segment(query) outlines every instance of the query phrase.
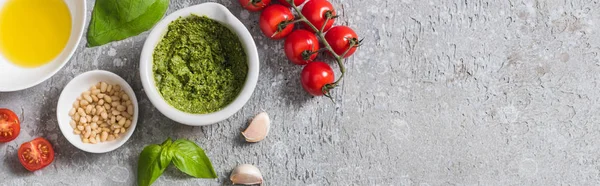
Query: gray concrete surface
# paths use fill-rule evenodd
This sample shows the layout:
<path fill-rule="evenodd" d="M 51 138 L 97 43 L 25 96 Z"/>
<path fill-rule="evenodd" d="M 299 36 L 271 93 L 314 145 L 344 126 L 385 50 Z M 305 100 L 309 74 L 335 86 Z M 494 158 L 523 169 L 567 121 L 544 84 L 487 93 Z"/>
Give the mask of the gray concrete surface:
<path fill-rule="evenodd" d="M 364 46 L 348 62 L 348 73 L 342 87 L 335 92 L 337 103 L 333 104 L 325 98 L 313 98 L 304 93 L 299 84 L 300 67 L 290 64 L 282 52 L 282 42 L 265 39 L 256 25 L 259 15 L 242 10 L 236 1 L 220 0 L 245 24 L 255 37 L 261 58 L 261 73 L 254 96 L 242 110 L 226 121 L 207 127 L 190 127 L 177 124 L 160 114 L 149 102 L 139 80 L 138 59 L 146 34 L 97 48 L 86 48 L 84 39 L 69 64 L 52 78 L 37 86 L 20 92 L 0 93 L 0 106 L 15 110 L 22 118 L 22 133 L 15 141 L 0 145 L 0 185 L 131 185 L 135 183 L 138 154 L 145 145 L 162 142 L 168 137 L 193 139 L 208 152 L 220 177 L 214 180 L 192 179 L 171 167 L 154 185 L 229 185 L 228 178 L 230 170 L 238 164 L 249 163 L 257 165 L 264 175 L 267 185 L 285 186 L 354 185 L 600 185 L 600 179 L 600 86 L 600 2 L 596 0 L 567 1 L 563 0 L 502 0 L 447 0 L 425 1 L 409 0 L 333 1 L 334 5 L 343 15 L 337 23 L 351 25 L 365 40 Z M 141 119 L 133 136 L 123 147 L 106 154 L 84 153 L 68 143 L 57 128 L 55 108 L 59 94 L 68 81 L 78 74 L 95 69 L 109 70 L 123 76 L 136 91 L 141 107 Z M 45 136 L 56 146 L 56 160 L 51 166 L 30 174 L 17 162 L 16 153 L 19 144 L 38 136 Z M 244 143 L 239 134 L 251 117 L 262 110 L 269 112 L 273 121 L 271 133 L 265 141 L 255 144 Z M 204 1 L 172 0 L 169 12 Z M 88 0 L 89 11 L 93 8 L 93 0 Z"/>

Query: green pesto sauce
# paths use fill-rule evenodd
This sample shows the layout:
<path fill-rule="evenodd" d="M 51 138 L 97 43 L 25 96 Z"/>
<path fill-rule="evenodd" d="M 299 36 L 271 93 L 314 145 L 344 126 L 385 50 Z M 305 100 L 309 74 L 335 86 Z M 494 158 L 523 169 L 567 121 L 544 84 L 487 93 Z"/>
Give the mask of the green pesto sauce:
<path fill-rule="evenodd" d="M 218 111 L 228 105 L 237 97 L 244 85 L 248 69 L 247 58 L 241 43 L 236 34 L 226 27 L 218 22 L 203 16 L 192 15 L 186 18 L 180 18 L 170 23 L 167 32 L 154 50 L 153 57 L 153 71 L 157 88 L 164 99 L 172 106 L 184 112 L 202 114 Z"/>

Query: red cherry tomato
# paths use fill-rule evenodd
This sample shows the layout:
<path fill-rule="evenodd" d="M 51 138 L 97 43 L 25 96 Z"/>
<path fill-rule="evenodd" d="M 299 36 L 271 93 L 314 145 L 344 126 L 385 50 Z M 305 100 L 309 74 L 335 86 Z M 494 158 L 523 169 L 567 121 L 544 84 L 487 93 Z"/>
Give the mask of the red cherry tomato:
<path fill-rule="evenodd" d="M 289 23 L 295 19 L 290 9 L 282 5 L 275 4 L 270 6 L 269 6 L 261 13 L 259 21 L 259 25 L 264 35 L 270 38 L 275 40 L 283 38 L 290 34 L 294 28 L 294 24 Z"/>
<path fill-rule="evenodd" d="M 331 28 L 335 21 L 333 18 L 326 22 L 325 22 L 327 18 L 327 14 L 331 14 L 331 16 L 336 16 L 336 13 L 331 3 L 326 0 L 311 0 L 305 4 L 301 11 L 301 12 L 308 20 L 311 23 L 318 29 L 322 28 L 324 24 L 326 25 L 324 31 L 326 31 Z M 305 28 L 310 28 L 305 23 Z"/>
<path fill-rule="evenodd" d="M 312 95 L 316 96 L 320 96 L 324 95 L 323 90 L 323 86 L 333 83 L 335 79 L 333 71 L 331 67 L 327 63 L 321 62 L 311 62 L 304 67 L 301 73 L 301 84 L 305 91 Z"/>
<path fill-rule="evenodd" d="M 271 3 L 271 0 L 239 0 L 239 2 L 243 8 L 253 12 L 260 11 Z"/>
<path fill-rule="evenodd" d="M 304 3 L 307 0 L 294 0 L 294 4 L 297 6 L 298 6 Z M 280 3 L 285 6 L 290 7 L 291 7 L 291 4 L 286 1 L 288 0 L 279 0 Z"/>
<path fill-rule="evenodd" d="M 20 131 L 20 123 L 18 118 L 16 114 L 12 111 L 8 109 L 0 108 L 0 142 L 8 142 L 13 140 L 19 135 Z"/>
<path fill-rule="evenodd" d="M 325 35 L 325 39 L 330 45 L 337 55 L 342 55 L 350 46 L 352 42 L 356 44 L 345 54 L 344 59 L 350 56 L 356 51 L 359 42 L 357 34 L 350 28 L 346 26 L 337 26 L 330 29 Z"/>
<path fill-rule="evenodd" d="M 27 170 L 32 171 L 38 170 L 43 168 L 51 164 L 54 159 L 54 151 L 52 145 L 44 138 L 39 137 L 31 141 L 23 143 L 20 147 L 18 151 L 18 157 L 20 162 Z"/>
<path fill-rule="evenodd" d="M 289 60 L 296 64 L 301 65 L 305 65 L 314 60 L 317 56 L 317 52 L 319 49 L 319 42 L 317 38 L 314 33 L 308 31 L 303 29 L 299 29 L 294 31 L 286 38 L 284 46 L 284 50 L 286 55 Z"/>

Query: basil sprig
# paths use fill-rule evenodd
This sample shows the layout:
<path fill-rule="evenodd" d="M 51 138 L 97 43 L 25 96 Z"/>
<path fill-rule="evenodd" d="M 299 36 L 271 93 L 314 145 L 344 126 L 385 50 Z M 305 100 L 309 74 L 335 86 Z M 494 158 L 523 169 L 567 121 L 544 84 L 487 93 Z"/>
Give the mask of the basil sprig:
<path fill-rule="evenodd" d="M 201 148 L 191 141 L 183 139 L 179 139 L 173 142 L 170 138 L 160 145 L 156 144 L 146 146 L 140 155 L 138 163 L 138 185 L 143 186 L 151 185 L 164 171 L 168 167 L 171 162 L 181 171 L 191 176 L 198 178 L 217 178 L 217 175 L 209 159 Z"/>
<path fill-rule="evenodd" d="M 96 0 L 95 5 L 87 34 L 88 47 L 99 46 L 114 41 L 122 40 L 139 34 L 153 27 L 164 15 L 168 8 L 169 0 Z"/>

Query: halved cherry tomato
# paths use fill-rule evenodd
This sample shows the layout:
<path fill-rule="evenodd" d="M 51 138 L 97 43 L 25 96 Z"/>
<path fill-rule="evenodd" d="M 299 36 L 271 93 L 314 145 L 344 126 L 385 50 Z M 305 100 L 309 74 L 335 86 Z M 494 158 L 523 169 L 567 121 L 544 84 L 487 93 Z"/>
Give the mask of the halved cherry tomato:
<path fill-rule="evenodd" d="M 314 33 L 308 31 L 303 29 L 299 29 L 294 31 L 286 38 L 284 46 L 284 50 L 286 55 L 288 59 L 294 63 L 299 65 L 303 65 L 307 64 L 312 61 L 317 57 L 317 53 L 319 49 L 319 42 L 317 38 Z"/>
<path fill-rule="evenodd" d="M 325 23 L 324 32 L 330 29 L 336 20 L 333 18 L 326 22 L 327 17 L 328 13 L 331 16 L 336 16 L 336 13 L 331 3 L 326 0 L 311 0 L 306 3 L 302 9 L 301 13 L 306 17 L 308 21 L 314 25 L 317 29 L 321 29 Z M 310 27 L 306 24 L 304 23 L 306 29 Z"/>
<path fill-rule="evenodd" d="M 8 109 L 0 108 L 0 142 L 8 142 L 13 140 L 19 135 L 20 131 L 20 123 L 18 118 L 16 114 L 12 111 Z"/>
<path fill-rule="evenodd" d="M 304 3 L 307 0 L 294 0 L 294 4 L 297 6 L 298 6 Z M 288 0 L 279 0 L 282 5 L 289 7 L 291 7 L 291 4 L 286 1 Z"/>
<path fill-rule="evenodd" d="M 337 26 L 330 29 L 325 35 L 325 39 L 330 45 L 337 55 L 341 55 L 347 50 L 349 49 L 351 44 L 353 44 L 352 49 L 349 50 L 343 58 L 346 58 L 352 55 L 356 50 L 358 46 L 359 42 L 357 34 L 350 28 L 346 26 Z"/>
<path fill-rule="evenodd" d="M 264 9 L 260 16 L 259 23 L 260 28 L 264 35 L 274 40 L 283 38 L 290 34 L 294 28 L 293 19 L 294 21 L 294 16 L 290 10 L 290 9 L 282 5 L 274 4 Z"/>
<path fill-rule="evenodd" d="M 21 163 L 27 170 L 31 171 L 35 171 L 43 168 L 47 166 L 53 162 L 54 158 L 54 151 L 52 145 L 45 138 L 39 137 L 31 141 L 23 143 L 20 147 L 18 151 L 18 156 Z"/>
<path fill-rule="evenodd" d="M 311 62 L 304 67 L 301 73 L 301 84 L 305 91 L 312 95 L 316 96 L 320 96 L 324 95 L 323 89 L 322 89 L 325 85 L 333 83 L 335 79 L 333 71 L 331 67 L 327 63 L 321 62 Z"/>
<path fill-rule="evenodd" d="M 253 12 L 260 11 L 271 3 L 271 0 L 239 0 L 239 2 L 243 8 Z"/>

